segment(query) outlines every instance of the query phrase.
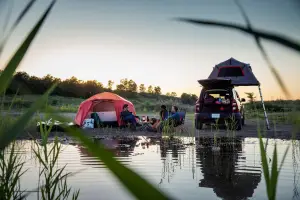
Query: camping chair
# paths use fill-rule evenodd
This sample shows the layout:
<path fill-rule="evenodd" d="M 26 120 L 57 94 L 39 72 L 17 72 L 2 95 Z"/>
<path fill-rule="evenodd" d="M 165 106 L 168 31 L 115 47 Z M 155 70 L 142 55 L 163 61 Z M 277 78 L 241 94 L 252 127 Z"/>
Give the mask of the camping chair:
<path fill-rule="evenodd" d="M 124 128 L 129 127 L 133 129 L 132 122 L 131 124 L 130 120 L 124 120 L 122 115 L 121 114 L 120 119 L 121 123 L 120 128 Z M 136 127 L 141 125 L 137 122 L 136 125 Z M 135 116 L 135 120 L 136 118 L 140 119 L 138 116 Z"/>

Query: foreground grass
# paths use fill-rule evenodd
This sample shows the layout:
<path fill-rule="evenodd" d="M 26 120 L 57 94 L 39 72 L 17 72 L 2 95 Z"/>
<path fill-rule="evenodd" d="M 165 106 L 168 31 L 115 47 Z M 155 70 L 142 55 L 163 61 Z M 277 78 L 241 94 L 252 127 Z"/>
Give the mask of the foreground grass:
<path fill-rule="evenodd" d="M 92 154 L 103 162 L 126 188 L 138 199 L 169 199 L 171 198 L 164 194 L 140 176 L 116 160 L 110 152 L 106 150 L 103 146 L 99 146 L 90 141 L 84 134 L 82 130 L 65 127 L 68 131 L 69 135 L 74 137 L 81 141 L 82 143 Z M 290 97 L 288 90 L 281 77 L 271 63 L 260 41 L 261 38 L 266 38 L 277 42 L 293 49 L 298 52 L 300 52 L 300 45 L 296 42 L 273 34 L 267 33 L 257 30 L 253 30 L 249 21 L 245 13 L 241 7 L 239 7 L 247 23 L 247 28 L 231 24 L 209 21 L 185 19 L 180 19 L 183 21 L 205 25 L 211 25 L 235 29 L 251 35 L 255 38 L 256 43 L 263 55 L 271 71 L 287 97 Z M 3 70 L 0 77 L 0 94 L 4 93 L 11 80 L 13 75 L 26 53 L 33 40 L 56 2 L 56 0 L 52 0 L 50 4 L 39 20 Z M 15 139 L 24 129 L 36 111 L 44 107 L 49 97 L 55 86 L 54 84 L 44 95 L 40 97 L 26 109 L 25 113 L 13 123 L 5 128 L 1 127 L 0 136 L 0 149 L 4 149 L 12 143 Z M 276 199 L 276 191 L 278 178 L 281 167 L 284 162 L 284 158 L 288 151 L 288 148 L 285 153 L 280 166 L 278 168 L 277 157 L 277 150 L 275 145 L 271 166 L 269 164 L 265 150 L 266 150 L 262 138 L 261 130 L 258 128 L 258 135 L 260 139 L 260 148 L 262 164 L 266 183 L 267 193 L 269 200 L 273 200 Z M 14 24 L 12 31 L 34 3 L 34 0 L 29 2 Z M 65 119 L 51 111 L 54 118 L 60 121 L 67 121 Z M 4 37 L 4 42 L 0 44 L 1 51 L 8 37 Z M 296 119 L 295 122 L 300 124 L 299 116 L 295 115 Z M 46 173 L 45 176 L 50 179 L 54 177 Z M 52 195 L 44 199 L 51 199 Z M 51 110 L 51 106 L 47 108 Z M 1 184 L 5 183 L 3 180 Z M 46 163 L 44 166 L 48 166 Z M 46 168 L 48 171 L 49 167 Z"/>

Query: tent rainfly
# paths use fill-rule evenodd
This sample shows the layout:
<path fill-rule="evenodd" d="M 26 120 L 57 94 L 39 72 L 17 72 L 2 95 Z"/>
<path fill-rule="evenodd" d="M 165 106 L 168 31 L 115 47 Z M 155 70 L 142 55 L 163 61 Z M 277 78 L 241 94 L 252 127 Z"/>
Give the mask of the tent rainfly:
<path fill-rule="evenodd" d="M 261 89 L 259 81 L 257 79 L 253 73 L 250 64 L 247 64 L 239 61 L 233 58 L 231 58 L 227 60 L 216 65 L 215 66 L 212 71 L 208 78 L 209 79 L 231 79 L 231 84 L 235 86 L 258 86 L 259 91 L 262 104 L 267 127 L 267 129 L 270 129 L 269 122 L 265 107 Z"/>

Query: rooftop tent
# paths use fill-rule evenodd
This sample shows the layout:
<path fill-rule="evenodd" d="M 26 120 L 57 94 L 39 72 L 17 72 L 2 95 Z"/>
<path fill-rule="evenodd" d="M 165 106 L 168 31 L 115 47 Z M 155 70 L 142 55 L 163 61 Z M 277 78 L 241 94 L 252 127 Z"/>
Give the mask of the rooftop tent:
<path fill-rule="evenodd" d="M 247 64 L 239 61 L 233 58 L 231 58 L 227 60 L 216 65 L 211 73 L 208 78 L 210 79 L 227 78 L 231 79 L 231 81 L 232 85 L 237 86 L 259 86 L 260 84 L 259 82 L 253 73 L 250 64 Z"/>
<path fill-rule="evenodd" d="M 231 81 L 231 85 L 236 86 L 258 86 L 259 91 L 263 108 L 266 121 L 267 129 L 270 129 L 267 114 L 266 112 L 262 94 L 259 81 L 257 79 L 253 73 L 250 64 L 244 63 L 237 60 L 233 58 L 231 58 L 218 64 L 213 68 L 213 70 L 209 76 L 208 79 L 214 80 L 219 79 L 223 79 L 223 83 L 221 84 L 225 84 L 224 79 L 230 79 Z"/>
<path fill-rule="evenodd" d="M 122 111 L 124 103 L 125 104 L 127 104 L 130 111 L 135 115 L 136 115 L 135 109 L 133 104 L 131 102 L 116 94 L 108 92 L 104 92 L 95 95 L 84 101 L 80 104 L 78 111 L 75 118 L 75 123 L 80 126 L 82 125 L 83 121 L 87 118 L 89 118 L 89 116 L 92 112 L 96 112 L 98 114 L 101 121 L 116 121 L 120 127 L 121 122 L 120 118 L 120 114 Z"/>

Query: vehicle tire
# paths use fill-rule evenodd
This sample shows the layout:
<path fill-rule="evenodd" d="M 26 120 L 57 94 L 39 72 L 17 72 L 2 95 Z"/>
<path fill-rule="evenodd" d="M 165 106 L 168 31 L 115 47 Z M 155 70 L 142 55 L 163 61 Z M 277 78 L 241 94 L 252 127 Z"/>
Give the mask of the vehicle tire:
<path fill-rule="evenodd" d="M 236 130 L 238 130 L 238 131 L 242 129 L 242 119 L 240 119 L 236 121 Z"/>
<path fill-rule="evenodd" d="M 197 130 L 201 130 L 203 127 L 203 123 L 199 120 L 195 119 L 195 127 Z"/>

